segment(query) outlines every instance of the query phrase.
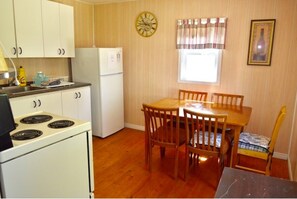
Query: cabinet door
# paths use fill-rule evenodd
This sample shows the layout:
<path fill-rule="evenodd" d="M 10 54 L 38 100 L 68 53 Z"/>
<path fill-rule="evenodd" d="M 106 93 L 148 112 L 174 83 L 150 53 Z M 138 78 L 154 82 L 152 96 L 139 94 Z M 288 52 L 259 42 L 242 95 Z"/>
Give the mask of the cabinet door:
<path fill-rule="evenodd" d="M 74 37 L 74 18 L 73 7 L 66 5 L 46 0 L 42 0 L 42 11 L 44 39 L 44 45 L 45 57 L 74 57 L 75 52 Z"/>
<path fill-rule="evenodd" d="M 36 96 L 36 99 L 35 99 L 38 105 L 37 108 L 37 110 L 48 112 L 59 115 L 62 115 L 62 105 L 61 96 L 61 92 L 52 92 L 54 93 L 49 93 Z"/>
<path fill-rule="evenodd" d="M 16 37 L 18 49 L 18 57 L 44 57 L 43 48 L 43 38 L 42 25 L 41 0 L 14 0 L 15 17 Z"/>
<path fill-rule="evenodd" d="M 73 7 L 67 5 L 61 4 L 60 5 L 60 39 L 62 51 L 62 56 L 67 57 L 75 57 L 75 44 L 74 39 L 75 41 L 74 34 L 74 16 Z"/>
<path fill-rule="evenodd" d="M 90 91 L 90 87 L 85 87 L 78 90 L 79 95 L 78 102 L 78 113 L 79 119 L 92 122 L 91 121 L 91 100 Z"/>
<path fill-rule="evenodd" d="M 15 117 L 16 117 L 38 111 L 44 111 L 49 112 L 55 114 L 62 115 L 62 107 L 61 96 L 61 92 L 52 92 L 50 93 L 42 94 L 38 95 L 34 95 L 22 97 L 12 98 L 10 100 L 11 105 L 14 118 Z"/>
<path fill-rule="evenodd" d="M 83 87 L 81 88 L 68 90 L 66 91 L 62 91 L 62 98 L 63 116 L 65 116 L 83 120 L 92 122 L 91 121 L 91 104 L 90 91 L 90 87 Z"/>
<path fill-rule="evenodd" d="M 59 5 L 58 3 L 46 0 L 42 0 L 42 13 L 43 25 L 44 45 L 44 51 L 45 57 L 60 57 L 59 52 L 61 55 L 62 51 L 60 45 L 60 24 L 59 9 Z"/>
<path fill-rule="evenodd" d="M 72 89 L 70 90 L 62 91 L 62 115 L 65 116 L 78 119 L 78 101 L 77 103 L 78 93 L 77 94 L 76 89 Z"/>
<path fill-rule="evenodd" d="M 4 47 L 3 51 L 5 51 L 4 54 L 5 57 L 9 57 L 14 58 L 16 57 L 16 49 L 15 34 L 13 8 L 13 0 L 1 0 L 0 13 L 0 25 L 1 29 L 0 34 L 0 41 L 2 42 L 3 46 L 3 47 L 0 45 L 2 48 Z"/>
<path fill-rule="evenodd" d="M 25 97 L 11 98 L 10 101 L 11 106 L 14 118 L 15 117 L 19 117 L 26 114 L 31 113 L 36 111 L 37 104 L 36 104 L 35 100 L 35 96 L 27 96 Z"/>

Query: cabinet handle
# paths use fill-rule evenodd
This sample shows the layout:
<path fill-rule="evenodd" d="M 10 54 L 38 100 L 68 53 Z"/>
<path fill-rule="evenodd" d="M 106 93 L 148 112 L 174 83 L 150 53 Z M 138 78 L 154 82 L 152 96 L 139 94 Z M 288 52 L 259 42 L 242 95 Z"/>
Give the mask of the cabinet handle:
<path fill-rule="evenodd" d="M 75 91 L 75 99 L 79 98 L 78 97 L 78 95 Z"/>
<path fill-rule="evenodd" d="M 13 55 L 16 55 L 17 53 L 17 48 L 15 47 L 13 47 Z"/>
<path fill-rule="evenodd" d="M 38 107 L 42 106 L 41 105 L 41 101 L 42 100 L 38 99 L 38 103 L 39 103 Z"/>
<path fill-rule="evenodd" d="M 33 101 L 34 105 L 33 108 L 36 108 L 37 104 L 35 100 Z"/>
<path fill-rule="evenodd" d="M 62 51 L 62 55 L 65 55 L 65 49 L 63 47 Z"/>
<path fill-rule="evenodd" d="M 61 48 L 58 48 L 58 55 L 61 55 L 62 51 Z"/>
<path fill-rule="evenodd" d="M 19 52 L 20 56 L 22 53 L 22 49 L 23 48 L 19 47 Z"/>
<path fill-rule="evenodd" d="M 81 98 L 81 94 L 82 93 L 78 92 L 79 95 L 78 98 Z"/>

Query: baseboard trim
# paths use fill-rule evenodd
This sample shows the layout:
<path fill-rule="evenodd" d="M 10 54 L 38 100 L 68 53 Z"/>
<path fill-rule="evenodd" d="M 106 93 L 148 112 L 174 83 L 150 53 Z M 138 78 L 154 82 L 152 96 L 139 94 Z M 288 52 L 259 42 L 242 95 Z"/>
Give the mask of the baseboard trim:
<path fill-rule="evenodd" d="M 276 158 L 286 160 L 288 160 L 288 154 L 281 153 L 277 152 L 274 152 L 273 157 Z"/>
<path fill-rule="evenodd" d="M 140 125 L 137 125 L 129 123 L 125 123 L 125 127 L 138 130 L 143 131 L 145 130 L 145 127 Z"/>

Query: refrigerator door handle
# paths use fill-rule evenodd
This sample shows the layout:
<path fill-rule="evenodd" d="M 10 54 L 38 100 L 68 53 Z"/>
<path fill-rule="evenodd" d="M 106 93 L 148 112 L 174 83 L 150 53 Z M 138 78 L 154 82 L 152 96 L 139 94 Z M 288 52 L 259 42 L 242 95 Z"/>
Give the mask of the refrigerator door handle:
<path fill-rule="evenodd" d="M 121 74 L 124 72 L 119 72 L 117 73 L 105 74 L 99 75 L 102 76 L 108 76 Z"/>

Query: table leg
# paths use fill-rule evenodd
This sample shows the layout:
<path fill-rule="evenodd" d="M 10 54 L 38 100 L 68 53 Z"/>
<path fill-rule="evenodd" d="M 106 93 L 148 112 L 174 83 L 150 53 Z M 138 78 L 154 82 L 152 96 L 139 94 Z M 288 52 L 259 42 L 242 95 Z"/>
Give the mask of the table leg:
<path fill-rule="evenodd" d="M 235 167 L 235 166 L 237 162 L 237 154 L 238 148 L 239 138 L 241 131 L 242 127 L 240 126 L 235 126 L 233 127 L 234 131 L 234 139 L 233 143 L 232 152 L 230 164 L 230 167 Z"/>

